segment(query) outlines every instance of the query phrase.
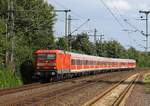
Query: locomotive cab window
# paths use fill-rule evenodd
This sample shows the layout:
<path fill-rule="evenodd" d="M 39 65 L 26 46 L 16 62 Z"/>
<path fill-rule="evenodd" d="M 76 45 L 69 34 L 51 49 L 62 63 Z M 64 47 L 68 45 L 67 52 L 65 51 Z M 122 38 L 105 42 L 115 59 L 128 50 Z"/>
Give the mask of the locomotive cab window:
<path fill-rule="evenodd" d="M 47 57 L 48 60 L 56 59 L 56 54 L 48 54 Z"/>
<path fill-rule="evenodd" d="M 39 59 L 45 60 L 49 60 L 56 59 L 56 54 L 38 54 L 37 57 Z"/>
<path fill-rule="evenodd" d="M 46 59 L 46 54 L 37 54 L 37 58 L 40 59 Z"/>

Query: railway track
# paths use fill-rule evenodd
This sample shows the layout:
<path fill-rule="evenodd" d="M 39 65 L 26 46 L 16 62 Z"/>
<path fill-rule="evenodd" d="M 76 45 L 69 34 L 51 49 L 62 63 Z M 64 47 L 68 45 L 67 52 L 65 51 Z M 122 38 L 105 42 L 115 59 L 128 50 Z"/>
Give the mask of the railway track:
<path fill-rule="evenodd" d="M 25 90 L 31 89 L 35 87 L 40 85 L 40 83 L 32 83 L 34 84 L 30 84 L 17 87 L 11 88 L 0 89 L 0 96 L 2 96 L 8 94 L 17 92 Z"/>
<path fill-rule="evenodd" d="M 44 105 L 47 104 L 47 99 L 52 100 L 60 96 L 64 96 L 63 95 L 71 93 L 87 87 L 91 86 L 95 84 L 100 83 L 98 80 L 99 79 L 95 79 L 90 81 L 89 81 L 78 84 L 70 87 L 66 87 L 62 88 L 49 91 L 47 91 L 40 93 L 32 95 L 29 97 L 21 98 L 17 100 L 13 101 L 12 101 L 9 103 L 5 103 L 5 106 L 16 106 L 16 105 L 18 106 L 23 104 L 26 105 L 40 105 L 38 104 L 42 105 L 40 104 Z M 96 80 L 98 81 L 95 81 Z"/>
<path fill-rule="evenodd" d="M 0 92 L 0 105 L 7 104 L 9 106 L 12 104 L 14 104 L 19 101 L 24 100 L 31 97 L 36 96 L 40 96 L 38 95 L 43 96 L 40 94 L 42 94 L 46 93 L 44 94 L 50 93 L 46 90 L 49 90 L 50 86 L 60 83 L 67 82 L 75 83 L 73 82 L 81 79 L 84 77 L 84 79 L 85 78 L 89 78 L 89 77 L 91 78 L 96 76 L 84 76 L 82 77 L 73 78 L 71 79 L 67 79 L 60 81 L 49 83 L 43 84 L 37 83 L 26 85 L 20 87 L 5 89 L 1 89 Z M 17 98 L 17 99 L 10 102 L 7 98 Z M 98 75 L 102 77 L 102 76 L 104 77 L 110 74 L 106 73 L 102 74 L 104 75 Z M 57 90 L 56 91 L 55 93 L 58 93 L 56 92 L 60 90 L 55 89 L 51 91 Z M 30 94 L 35 93 L 36 93 L 36 95 L 32 95 Z M 37 90 L 37 88 L 39 92 L 36 91 L 34 92 L 34 90 Z M 74 85 L 76 86 L 72 86 L 75 87 L 79 85 Z M 17 97 L 22 97 L 20 98 Z M 66 89 L 65 87 L 64 89 Z M 41 92 L 43 93 L 40 93 Z M 11 103 L 12 102 L 14 103 Z"/>
<path fill-rule="evenodd" d="M 56 81 L 49 83 L 42 84 L 40 83 L 35 83 L 21 86 L 17 87 L 11 88 L 0 89 L 0 96 L 7 95 L 8 94 L 15 93 L 27 90 L 34 89 L 47 86 L 50 85 L 60 83 L 67 81 L 72 81 L 77 79 L 81 79 L 81 78 L 85 77 L 85 78 L 89 76 L 83 76 L 81 77 L 69 79 L 65 79 L 60 81 Z"/>
<path fill-rule="evenodd" d="M 78 92 L 80 90 L 85 89 L 89 87 L 94 85 L 95 86 L 100 83 L 102 83 L 99 81 L 102 81 L 98 78 L 93 79 L 95 80 L 90 80 L 85 82 L 79 83 L 79 84 L 68 87 L 66 87 L 58 89 L 53 90 L 40 93 L 37 94 L 27 98 L 22 99 L 22 101 L 20 98 L 19 102 L 15 101 L 17 102 L 11 103 L 11 105 L 13 104 L 18 105 L 22 105 L 22 104 L 30 106 L 30 105 L 33 106 L 40 106 L 38 105 L 42 106 L 52 104 L 49 102 L 55 100 L 55 99 L 66 95 L 71 94 L 75 92 Z M 6 105 L 4 106 L 8 106 L 10 105 Z"/>
<path fill-rule="evenodd" d="M 95 85 L 101 83 L 99 78 L 107 78 L 107 74 L 108 76 L 110 75 L 106 73 L 98 76 L 100 77 L 90 76 L 90 80 L 86 80 L 81 78 L 82 77 L 67 80 L 61 81 L 45 84 L 37 84 L 39 83 L 31 84 L 28 89 L 28 86 L 24 86 L 24 88 L 19 88 L 15 91 L 7 91 L 7 89 L 3 90 L 7 93 L 4 94 L 8 94 L 13 92 L 15 93 L 16 91 L 16 95 L 12 94 L 11 96 L 11 93 L 8 97 L 12 96 L 12 101 L 10 98 L 8 101 L 7 96 L 4 95 L 4 98 L 1 98 L 3 96 L 0 96 L 0 102 L 0 106 L 18 106 L 23 105 L 27 106 L 32 105 L 30 106 L 45 105 L 50 104 L 49 101 L 52 101 L 61 96 L 64 96 L 68 94 L 72 94 L 73 92 L 77 92 L 78 90 L 85 89 L 88 87 L 93 86 L 91 85 L 97 86 Z M 79 80 L 80 79 L 82 79 L 81 83 L 80 81 L 77 84 L 73 82 L 76 80 Z M 66 82 L 71 84 L 73 84 L 68 86 L 67 84 L 61 82 Z M 59 86 L 56 86 L 58 82 L 59 84 L 60 82 Z M 34 90 L 35 89 L 38 91 L 34 92 Z M 89 75 L 87 78 L 89 79 Z M 51 87 L 54 86 L 56 87 Z M 22 92 L 24 93 L 21 93 Z M 4 102 L 3 100 L 4 99 Z"/>
<path fill-rule="evenodd" d="M 123 106 L 125 102 L 125 99 L 128 97 L 125 97 L 127 93 L 128 94 L 130 90 L 131 92 L 131 88 L 135 87 L 134 86 L 133 84 L 139 79 L 140 75 L 141 74 L 136 74 L 131 76 L 127 79 L 125 80 L 122 80 L 118 83 L 111 87 L 101 94 L 98 95 L 93 99 L 83 105 L 84 106 L 119 106 L 121 103 L 121 106 Z"/>

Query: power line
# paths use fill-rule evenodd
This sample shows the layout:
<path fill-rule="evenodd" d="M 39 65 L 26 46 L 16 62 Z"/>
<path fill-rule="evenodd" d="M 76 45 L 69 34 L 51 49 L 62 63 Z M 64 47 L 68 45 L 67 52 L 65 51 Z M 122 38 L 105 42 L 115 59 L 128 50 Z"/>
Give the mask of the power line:
<path fill-rule="evenodd" d="M 71 10 L 67 9 L 63 10 L 55 10 L 55 12 L 64 12 L 65 14 L 65 36 L 67 36 L 67 29 L 68 17 L 68 12 L 71 12 Z"/>
<path fill-rule="evenodd" d="M 146 38 L 146 47 L 144 47 L 145 49 L 146 52 L 148 48 L 148 39 L 147 41 L 148 37 L 149 36 L 146 36 L 146 34 L 143 33 L 143 31 L 141 31 L 135 26 L 129 22 L 127 21 L 129 20 L 125 19 L 123 20 L 131 27 L 135 29 L 134 33 L 135 32 L 138 32 L 143 35 L 145 36 L 147 37 Z M 136 42 L 138 44 L 134 39 L 133 38 L 134 42 Z"/>
<path fill-rule="evenodd" d="M 103 0 L 101 0 L 101 1 L 106 8 L 114 18 L 123 29 L 124 27 L 124 26 L 121 22 L 115 15 L 111 10 L 106 4 Z M 112 1 L 114 6 L 113 6 L 116 11 L 117 11 L 120 16 L 121 19 L 125 19 L 123 15 L 120 13 L 119 9 L 115 6 L 113 1 L 111 0 Z M 132 25 L 133 24 L 127 23 L 131 25 L 129 26 L 131 26 L 135 29 L 137 30 L 134 32 L 139 31 L 140 33 L 139 29 Z"/>
<path fill-rule="evenodd" d="M 148 16 L 150 12 L 150 11 L 139 11 L 139 13 L 144 13 L 146 16 L 146 20 L 145 18 L 146 22 L 146 34 L 144 34 L 146 38 L 146 44 L 145 51 L 147 54 L 147 51 L 149 47 L 147 46 L 149 46 L 148 43 L 148 35 L 149 37 L 148 28 Z"/>
<path fill-rule="evenodd" d="M 77 29 L 79 29 L 83 26 L 88 22 L 91 20 L 89 19 L 88 18 L 85 22 L 78 27 L 73 31 L 70 33 L 72 34 L 77 31 L 79 30 Z"/>
<path fill-rule="evenodd" d="M 53 0 L 54 3 L 64 9 L 69 9 L 67 7 L 60 3 L 55 0 Z M 80 15 L 73 11 L 70 12 L 75 16 L 82 18 L 80 19 L 86 19 L 84 17 Z"/>
<path fill-rule="evenodd" d="M 125 19 L 123 20 L 131 27 L 135 29 L 135 30 L 141 34 L 142 34 L 140 30 L 138 29 L 140 28 L 138 28 L 134 25 L 127 21 L 129 20 Z"/>
<path fill-rule="evenodd" d="M 71 51 L 71 38 L 72 38 L 72 34 L 79 30 L 80 28 L 83 27 L 85 24 L 90 21 L 90 19 L 87 19 L 86 21 L 79 26 L 79 27 L 78 27 L 75 30 L 71 31 L 71 26 L 70 26 L 70 31 L 68 36 L 68 40 L 69 42 L 68 43 L 69 43 L 69 51 Z M 70 16 L 70 19 L 69 20 L 70 22 L 69 23 L 71 23 L 71 21 L 72 20 Z M 70 25 L 71 25 L 71 24 Z"/>
<path fill-rule="evenodd" d="M 105 7 L 108 11 L 114 18 L 117 23 L 124 29 L 124 26 L 120 21 L 114 14 L 107 5 L 103 0 L 99 0 Z"/>
<path fill-rule="evenodd" d="M 125 17 L 127 16 L 122 15 L 118 8 L 117 9 L 117 5 L 116 7 L 113 1 L 113 0 L 111 0 L 112 3 L 114 8 L 118 13 L 122 21 L 123 18 L 123 20 L 127 18 Z M 128 17 L 127 17 L 128 19 L 130 18 Z M 135 18 L 134 19 L 135 21 Z M 125 21 L 123 21 L 123 22 L 124 22 Z"/>
<path fill-rule="evenodd" d="M 115 10 L 119 12 L 118 13 L 123 20 L 124 18 L 124 17 L 120 12 L 119 10 L 115 5 L 113 1 L 114 0 L 111 0 L 112 3 Z"/>
<path fill-rule="evenodd" d="M 71 10 L 71 11 L 70 15 L 71 14 L 74 16 L 78 17 L 78 18 L 83 20 L 87 19 L 82 16 Z M 61 3 L 56 0 L 53 0 L 54 3 L 64 9 L 69 9 Z M 73 26 L 77 28 L 76 26 L 71 23 L 71 26 Z"/>
<path fill-rule="evenodd" d="M 135 44 L 139 44 L 140 45 L 138 41 L 131 36 L 130 33 L 132 33 L 136 32 L 136 30 L 132 30 L 124 29 L 123 31 L 127 32 L 127 34 L 130 39 L 131 44 L 129 45 L 132 45 L 132 40 Z"/>
<path fill-rule="evenodd" d="M 119 16 L 120 14 L 121 19 L 124 19 L 124 22 L 130 26 L 131 27 L 135 29 L 134 33 L 135 32 L 138 32 L 142 34 L 140 30 L 135 26 L 127 21 L 127 19 L 121 14 L 119 10 L 114 4 L 113 0 L 111 0 L 112 4 L 113 4 L 115 9 L 117 10 L 115 11 L 118 11 Z M 136 20 L 138 19 L 136 19 L 132 17 L 132 19 Z M 131 19 L 129 17 L 126 18 Z M 132 30 L 132 32 L 133 32 L 133 31 Z"/>
<path fill-rule="evenodd" d="M 63 5 L 55 0 L 52 0 L 53 2 L 64 9 L 69 9 Z"/>

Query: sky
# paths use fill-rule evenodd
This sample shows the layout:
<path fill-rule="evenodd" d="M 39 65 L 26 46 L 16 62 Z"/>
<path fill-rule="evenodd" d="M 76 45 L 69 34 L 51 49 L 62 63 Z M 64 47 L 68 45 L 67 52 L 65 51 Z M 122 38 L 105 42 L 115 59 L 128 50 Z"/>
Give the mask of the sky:
<path fill-rule="evenodd" d="M 143 19 L 145 19 L 145 14 L 143 14 L 139 13 L 139 10 L 150 10 L 150 1 L 148 0 L 47 0 L 48 3 L 54 6 L 55 10 L 60 10 L 69 9 L 72 11 L 68 14 L 70 14 L 72 18 L 71 25 L 71 30 L 73 31 L 82 24 L 88 19 L 90 19 L 90 21 L 88 22 L 77 31 L 74 34 L 85 32 L 89 34 L 89 35 L 93 35 L 94 33 L 94 29 L 96 28 L 98 32 L 97 31 L 97 35 L 99 35 L 103 34 L 104 36 L 104 40 L 116 40 L 120 42 L 124 47 L 128 48 L 132 46 L 133 47 L 137 49 L 137 50 L 144 51 L 145 43 L 145 36 L 143 36 L 140 32 L 140 31 L 144 31 L 145 33 L 145 20 L 140 20 L 142 15 Z M 60 36 L 64 35 L 65 17 L 64 13 L 58 12 L 57 13 L 57 19 L 54 30 L 55 32 L 56 37 L 60 37 Z M 90 40 L 93 41 L 93 37 L 90 37 Z M 150 38 L 149 40 L 149 48 L 150 46 Z M 150 26 L 150 22 L 149 20 L 149 24 Z M 150 47 L 149 50 L 150 52 Z"/>

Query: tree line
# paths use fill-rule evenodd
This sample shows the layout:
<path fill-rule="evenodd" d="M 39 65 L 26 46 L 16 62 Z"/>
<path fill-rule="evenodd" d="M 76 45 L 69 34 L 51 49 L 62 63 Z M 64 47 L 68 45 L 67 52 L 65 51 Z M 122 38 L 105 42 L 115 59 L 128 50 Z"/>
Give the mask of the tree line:
<path fill-rule="evenodd" d="M 56 20 L 55 16 L 54 7 L 51 5 L 47 3 L 42 0 L 1 0 L 0 3 L 0 60 L 1 64 L 3 64 L 7 67 L 11 67 L 18 66 L 22 63 L 21 62 L 27 59 L 31 59 L 33 56 L 33 52 L 37 49 L 43 49 L 49 47 L 49 49 L 53 49 L 55 47 L 53 31 L 53 26 Z"/>
<path fill-rule="evenodd" d="M 68 50 L 68 39 L 67 37 L 63 37 L 56 39 L 55 40 L 54 30 L 53 32 L 54 25 L 57 20 L 55 11 L 53 6 L 42 0 L 1 0 L 0 3 L 0 65 L 6 67 L 16 68 L 19 67 L 22 62 L 26 60 L 31 59 L 32 60 L 34 56 L 34 51 L 38 49 L 53 49 Z M 138 66 L 143 67 L 149 67 L 150 65 L 150 58 L 149 54 L 145 54 L 144 52 L 137 51 L 135 48 L 131 47 L 129 49 L 125 49 L 119 42 L 114 40 L 112 41 L 104 41 L 102 42 L 98 41 L 95 43 L 91 42 L 87 34 L 85 33 L 81 33 L 71 37 L 71 46 L 72 52 L 82 53 L 92 55 L 102 56 L 104 57 L 123 58 L 127 58 L 134 59 L 138 62 Z"/>

